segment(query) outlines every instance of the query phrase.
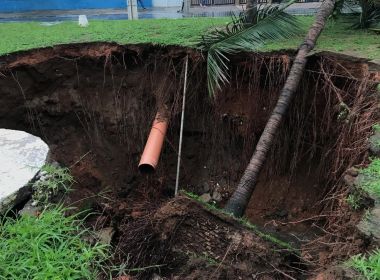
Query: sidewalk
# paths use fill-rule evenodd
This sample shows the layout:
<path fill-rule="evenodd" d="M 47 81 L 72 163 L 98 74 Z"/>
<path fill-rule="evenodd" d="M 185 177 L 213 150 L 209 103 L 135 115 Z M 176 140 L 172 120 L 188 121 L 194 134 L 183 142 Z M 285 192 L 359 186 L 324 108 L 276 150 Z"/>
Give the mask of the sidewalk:
<path fill-rule="evenodd" d="M 38 11 L 19 13 L 0 13 L 0 22 L 36 21 L 41 22 L 49 22 L 74 21 L 78 20 L 78 15 L 86 15 L 91 20 L 123 20 L 128 19 L 128 14 L 126 9 L 88 9 L 84 10 L 60 10 Z M 203 7 L 191 7 L 189 14 L 177 13 L 180 7 L 160 8 L 149 8 L 146 10 L 139 10 L 139 19 L 167 18 L 200 17 L 212 17 L 229 16 L 231 12 L 241 12 L 244 6 L 225 5 L 227 6 L 210 6 L 202 8 Z M 305 15 L 313 15 L 322 3 L 316 2 L 310 3 L 296 3 L 287 8 L 287 11 L 292 14 Z"/>
<path fill-rule="evenodd" d="M 190 16 L 229 16 L 231 12 L 237 13 L 243 11 L 245 5 L 233 5 L 227 6 L 208 6 L 207 7 L 193 6 L 190 9 Z M 308 3 L 295 3 L 288 7 L 286 10 L 288 13 L 296 15 L 314 15 L 319 8 L 322 2 L 310 2 Z"/>
<path fill-rule="evenodd" d="M 76 21 L 79 15 L 86 15 L 91 20 L 123 20 L 128 19 L 127 9 L 86 9 L 82 10 L 53 10 L 45 11 L 47 10 L 19 13 L 0 13 L 0 22 L 36 21 L 43 22 Z M 143 19 L 156 18 L 181 18 L 184 16 L 176 11 L 181 7 L 173 7 L 171 8 L 149 8 L 145 10 L 139 10 L 139 18 Z"/>

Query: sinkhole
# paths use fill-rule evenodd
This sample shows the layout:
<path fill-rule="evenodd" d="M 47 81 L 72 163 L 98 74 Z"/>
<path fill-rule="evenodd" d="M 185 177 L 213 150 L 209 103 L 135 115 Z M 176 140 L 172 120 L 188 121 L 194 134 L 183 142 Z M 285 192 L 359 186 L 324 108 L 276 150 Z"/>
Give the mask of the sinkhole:
<path fill-rule="evenodd" d="M 217 207 L 223 207 L 235 188 L 250 158 L 273 108 L 290 69 L 294 52 L 240 53 L 230 57 L 230 82 L 212 97 L 208 93 L 205 55 L 193 49 L 174 46 L 134 45 L 123 46 L 109 43 L 64 45 L 12 54 L 0 58 L 0 127 L 25 131 L 41 137 L 49 146 L 52 159 L 69 168 L 75 179 L 73 189 L 65 200 L 81 209 L 92 209 L 99 214 L 89 218 L 88 224 L 94 227 L 112 226 L 117 229 L 113 243 L 121 250 L 118 259 L 127 259 L 123 241 L 143 242 L 128 235 L 128 226 L 154 213 L 163 213 L 159 208 L 172 197 L 175 183 L 185 59 L 189 57 L 189 71 L 180 182 L 180 188 L 199 196 Z M 343 177 L 348 168 L 368 162 L 368 139 L 372 132 L 371 128 L 379 119 L 376 86 L 379 73 L 372 64 L 364 60 L 331 53 L 318 53 L 310 57 L 295 97 L 277 134 L 245 215 L 250 222 L 266 230 L 311 241 L 322 232 L 329 220 L 325 212 L 334 208 L 335 199 L 345 187 Z M 156 172 L 151 175 L 141 175 L 137 167 L 155 115 L 159 110 L 169 112 L 168 130 Z M 327 264 L 334 258 L 341 259 L 334 250 L 325 247 L 309 253 L 310 263 Z M 182 258 L 176 257 L 176 265 L 156 269 L 167 275 L 180 275 L 185 272 Z M 170 260 L 169 254 L 165 260 L 156 258 L 155 263 L 147 256 L 131 262 L 136 266 L 147 266 Z M 237 275 L 246 276 L 247 268 L 234 268 Z M 290 271 L 296 278 L 308 269 L 304 268 Z M 231 272 L 224 268 L 217 271 L 226 275 Z M 329 256 L 321 256 L 320 251 L 329 251 Z M 196 250 L 190 246 L 183 246 L 184 250 Z"/>

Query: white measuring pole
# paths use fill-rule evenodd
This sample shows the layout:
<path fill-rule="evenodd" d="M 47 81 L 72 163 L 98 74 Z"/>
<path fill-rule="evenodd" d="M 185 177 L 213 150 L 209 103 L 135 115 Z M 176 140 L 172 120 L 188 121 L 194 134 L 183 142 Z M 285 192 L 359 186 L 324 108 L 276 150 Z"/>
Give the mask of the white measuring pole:
<path fill-rule="evenodd" d="M 179 181 L 180 168 L 181 156 L 182 147 L 183 133 L 184 122 L 185 108 L 186 96 L 187 84 L 188 64 L 188 56 L 186 57 L 185 70 L 184 84 L 183 93 L 183 100 L 181 118 L 180 134 L 179 143 L 178 155 L 177 168 L 176 180 L 175 191 L 175 196 L 177 196 L 178 195 Z"/>

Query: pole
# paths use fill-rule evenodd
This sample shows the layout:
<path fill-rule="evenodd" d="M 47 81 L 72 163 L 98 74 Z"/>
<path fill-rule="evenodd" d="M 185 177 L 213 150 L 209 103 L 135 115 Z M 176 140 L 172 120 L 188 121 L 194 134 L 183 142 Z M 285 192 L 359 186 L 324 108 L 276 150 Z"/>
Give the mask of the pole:
<path fill-rule="evenodd" d="M 179 145 L 178 153 L 177 170 L 176 179 L 175 192 L 175 196 L 178 196 L 179 180 L 180 167 L 181 157 L 182 146 L 183 134 L 184 118 L 185 112 L 186 92 L 187 88 L 187 84 L 188 64 L 188 56 L 186 57 L 185 68 L 184 86 L 183 91 L 183 100 L 181 118 L 180 134 Z"/>
<path fill-rule="evenodd" d="M 137 0 L 127 0 L 128 20 L 137 20 L 138 18 L 137 4 Z"/>

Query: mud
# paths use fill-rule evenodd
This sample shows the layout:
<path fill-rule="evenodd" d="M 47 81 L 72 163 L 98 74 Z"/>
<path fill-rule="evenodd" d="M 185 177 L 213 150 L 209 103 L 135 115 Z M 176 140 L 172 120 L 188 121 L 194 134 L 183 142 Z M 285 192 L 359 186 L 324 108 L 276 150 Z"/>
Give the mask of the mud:
<path fill-rule="evenodd" d="M 89 209 L 98 213 L 87 222 L 96 229 L 111 225 L 118 231 L 113 242 L 119 249 L 130 236 L 126 229 L 135 223 L 143 223 L 143 218 L 161 212 L 173 194 L 176 167 L 180 111 L 185 57 L 189 56 L 190 68 L 180 184 L 183 189 L 197 194 L 219 192 L 223 198 L 216 205 L 222 207 L 238 182 L 273 107 L 292 61 L 292 53 L 240 54 L 231 57 L 231 83 L 213 99 L 207 93 L 205 55 L 192 49 L 146 45 L 123 46 L 104 43 L 66 45 L 18 53 L 0 57 L 0 127 L 23 130 L 41 137 L 51 147 L 51 158 L 70 168 L 76 182 L 65 203 L 77 206 L 79 210 Z M 361 213 L 351 213 L 344 201 L 344 194 L 347 189 L 341 181 L 345 170 L 352 166 L 364 164 L 368 161 L 367 140 L 371 133 L 371 125 L 379 120 L 375 86 L 380 77 L 378 68 L 366 61 L 328 53 L 311 56 L 298 92 L 277 138 L 246 213 L 249 220 L 269 231 L 284 234 L 283 238 L 302 249 L 302 274 L 295 267 L 291 272 L 283 267 L 293 267 L 293 260 L 283 260 L 282 256 L 269 254 L 263 263 L 260 253 L 258 270 L 249 265 L 239 269 L 227 253 L 229 268 L 218 269 L 218 278 L 231 280 L 231 270 L 245 279 L 251 274 L 272 270 L 256 279 L 281 279 L 287 277 L 279 271 L 305 278 L 304 269 L 311 275 L 314 270 L 326 267 L 364 249 L 366 244 L 353 228 Z M 170 112 L 169 131 L 156 175 L 145 177 L 138 173 L 137 166 L 154 116 L 162 107 Z M 166 277 L 183 277 L 191 266 L 188 254 L 177 254 L 176 248 L 186 252 L 189 240 L 176 239 L 172 246 L 158 238 L 159 242 L 170 256 L 180 258 L 179 265 L 160 267 L 168 263 L 159 258 L 154 264 L 149 254 L 143 261 L 119 253 L 118 263 L 129 261 L 128 267 L 158 265 L 142 278 L 161 272 Z M 195 223 L 194 218 L 208 217 L 212 224 L 225 222 L 199 210 L 189 224 Z M 322 239 L 334 225 L 342 232 L 338 238 Z M 213 271 L 201 260 L 200 271 L 207 280 Z M 159 233 L 157 226 L 165 233 L 165 225 L 161 224 L 149 229 L 152 235 Z M 271 258 L 277 266 L 270 268 L 267 263 Z M 202 254 L 202 250 L 189 248 L 197 254 Z M 337 244 L 341 248 L 347 245 L 347 250 L 336 250 Z M 245 248 L 244 253 L 251 254 L 253 250 Z M 226 248 L 222 246 L 218 259 Z M 207 246 L 200 240 L 200 247 Z M 136 239 L 136 246 L 142 242 Z M 263 243 L 256 239 L 255 244 Z"/>

